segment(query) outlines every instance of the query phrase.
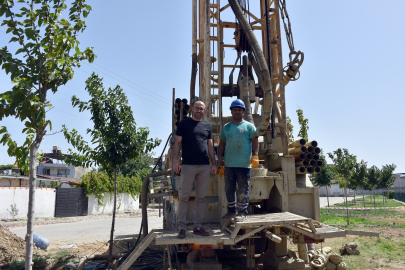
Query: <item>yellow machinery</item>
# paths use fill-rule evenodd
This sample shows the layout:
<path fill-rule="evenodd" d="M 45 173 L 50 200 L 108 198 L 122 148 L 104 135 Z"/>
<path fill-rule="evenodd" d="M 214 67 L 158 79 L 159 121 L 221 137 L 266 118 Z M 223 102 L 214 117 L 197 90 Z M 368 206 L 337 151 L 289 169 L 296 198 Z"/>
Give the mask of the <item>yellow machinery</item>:
<path fill-rule="evenodd" d="M 170 250 L 205 254 L 204 249 L 216 249 L 231 248 L 235 245 L 245 246 L 247 254 L 247 268 L 251 269 L 255 267 L 254 253 L 261 253 L 265 261 L 270 261 L 271 269 L 309 269 L 307 244 L 323 242 L 325 238 L 338 237 L 358 233 L 335 228 L 320 223 L 319 189 L 306 186 L 306 171 L 296 171 L 296 157 L 289 153 L 295 153 L 294 147 L 300 146 L 299 142 L 289 142 L 288 135 L 285 93 L 285 85 L 299 76 L 299 68 L 303 62 L 303 53 L 294 49 L 289 19 L 284 0 L 256 0 L 251 2 L 244 0 L 230 0 L 221 4 L 219 0 L 192 0 L 192 66 L 189 105 L 187 99 L 175 99 L 173 90 L 173 133 L 180 120 L 187 116 L 189 108 L 198 99 L 206 104 L 207 111 L 204 120 L 211 123 L 216 143 L 224 124 L 230 121 L 230 117 L 223 114 L 229 108 L 221 106 L 225 97 L 241 98 L 247 106 L 246 120 L 255 123 L 259 136 L 260 148 L 259 155 L 260 163 L 259 168 L 251 169 L 249 216 L 245 222 L 224 222 L 219 219 L 227 212 L 224 180 L 217 175 L 212 175 L 206 195 L 205 226 L 211 233 L 211 237 L 193 236 L 191 224 L 186 239 L 177 239 L 177 213 L 180 176 L 175 176 L 172 170 L 171 148 L 166 156 L 167 171 L 155 173 L 149 176 L 168 175 L 166 178 L 158 180 L 162 193 L 148 195 L 150 197 L 162 196 L 164 221 L 163 230 L 153 231 L 148 235 L 146 208 L 146 196 L 142 197 L 144 233 L 145 238 L 140 249 L 144 248 L 154 239 L 156 245 L 164 245 Z M 289 57 L 287 64 L 283 64 L 281 30 L 282 26 L 285 30 L 289 49 Z M 297 245 L 299 258 L 292 258 L 288 253 L 287 242 L 289 238 Z M 194 200 L 193 195 L 189 202 L 187 221 L 193 219 Z M 191 259 L 192 268 L 201 269 L 200 261 Z M 209 268 L 222 269 L 220 263 L 213 261 Z M 137 250 L 123 266 L 136 259 Z M 144 179 L 144 195 L 145 195 L 149 179 Z M 236 52 L 236 59 L 228 57 Z M 221 18 L 232 18 L 227 21 Z"/>

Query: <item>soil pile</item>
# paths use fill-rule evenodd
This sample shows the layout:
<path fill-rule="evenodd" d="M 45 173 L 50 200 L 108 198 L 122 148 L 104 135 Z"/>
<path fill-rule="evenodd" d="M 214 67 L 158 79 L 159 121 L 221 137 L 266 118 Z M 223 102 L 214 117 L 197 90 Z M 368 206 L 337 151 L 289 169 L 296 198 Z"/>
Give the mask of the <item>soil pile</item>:
<path fill-rule="evenodd" d="M 25 248 L 26 246 L 24 240 L 8 230 L 8 229 L 0 224 L 0 269 L 3 267 L 7 267 L 10 262 L 17 259 L 25 259 Z M 36 255 L 42 255 L 43 251 L 34 246 L 34 251 L 32 252 Z"/>

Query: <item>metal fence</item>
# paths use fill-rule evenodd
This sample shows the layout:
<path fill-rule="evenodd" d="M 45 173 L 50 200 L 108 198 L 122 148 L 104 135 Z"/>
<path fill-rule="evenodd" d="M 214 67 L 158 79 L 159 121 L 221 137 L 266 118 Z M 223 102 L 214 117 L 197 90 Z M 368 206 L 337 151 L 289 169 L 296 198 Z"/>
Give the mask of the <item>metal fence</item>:
<path fill-rule="evenodd" d="M 393 198 L 399 201 L 404 202 L 405 202 L 405 190 L 400 190 L 402 191 L 394 191 Z"/>
<path fill-rule="evenodd" d="M 388 191 L 390 190 L 394 191 L 393 198 L 399 201 L 405 202 L 405 189 L 403 188 L 390 188 L 392 189 L 375 190 L 370 191 L 366 190 L 364 190 L 364 194 L 366 195 L 370 195 L 377 194 L 382 195 L 386 196 L 388 195 Z M 363 190 L 359 189 L 356 190 L 356 195 L 360 195 L 360 197 L 363 193 Z"/>

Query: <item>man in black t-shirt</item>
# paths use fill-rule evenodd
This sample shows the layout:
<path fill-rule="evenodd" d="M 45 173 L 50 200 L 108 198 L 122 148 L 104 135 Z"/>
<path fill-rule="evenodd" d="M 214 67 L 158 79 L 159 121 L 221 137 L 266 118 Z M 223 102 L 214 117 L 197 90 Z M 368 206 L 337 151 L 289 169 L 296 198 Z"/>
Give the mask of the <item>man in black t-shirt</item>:
<path fill-rule="evenodd" d="M 179 150 L 181 143 L 182 148 L 181 185 L 179 189 L 178 227 L 179 231 L 178 238 L 186 238 L 186 218 L 188 201 L 191 194 L 193 183 L 195 180 L 195 204 L 194 227 L 193 233 L 204 236 L 209 236 L 209 233 L 202 228 L 202 222 L 204 217 L 205 195 L 209 181 L 210 173 L 216 174 L 217 170 L 212 138 L 212 129 L 210 124 L 202 120 L 205 110 L 205 104 L 200 101 L 196 101 L 192 109 L 193 117 L 182 120 L 178 126 L 175 138 L 175 144 L 173 148 L 173 169 L 176 173 L 180 172 Z M 209 165 L 209 157 L 211 160 L 212 166 Z"/>

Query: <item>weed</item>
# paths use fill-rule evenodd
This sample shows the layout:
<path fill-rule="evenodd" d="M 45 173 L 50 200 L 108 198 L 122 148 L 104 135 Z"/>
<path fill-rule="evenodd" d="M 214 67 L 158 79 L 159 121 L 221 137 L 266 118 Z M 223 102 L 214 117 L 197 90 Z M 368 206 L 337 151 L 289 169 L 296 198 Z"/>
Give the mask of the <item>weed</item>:
<path fill-rule="evenodd" d="M 33 257 L 33 270 L 41 270 L 45 269 L 47 265 L 47 261 L 48 257 L 47 256 L 43 257 L 35 255 Z M 25 268 L 25 260 L 23 259 L 18 259 L 20 260 L 15 260 L 10 263 L 9 268 L 11 270 L 24 270 Z"/>
<path fill-rule="evenodd" d="M 387 243 L 383 243 L 380 248 L 381 248 L 381 250 L 385 252 L 389 251 L 390 252 L 394 250 L 395 246 L 393 244 Z"/>

